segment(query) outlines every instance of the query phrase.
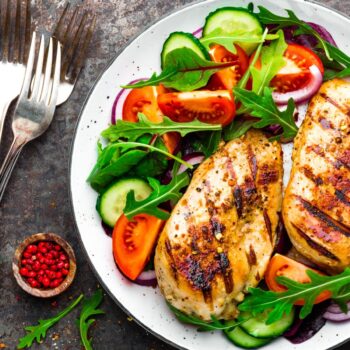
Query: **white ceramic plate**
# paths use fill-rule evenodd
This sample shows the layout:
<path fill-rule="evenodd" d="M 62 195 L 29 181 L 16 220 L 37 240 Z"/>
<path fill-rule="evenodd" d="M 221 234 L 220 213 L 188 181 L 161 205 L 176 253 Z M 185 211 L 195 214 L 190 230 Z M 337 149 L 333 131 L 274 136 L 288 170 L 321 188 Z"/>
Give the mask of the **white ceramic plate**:
<path fill-rule="evenodd" d="M 151 26 L 129 44 L 114 60 L 97 82 L 83 108 L 77 128 L 71 156 L 71 195 L 76 223 L 79 231 L 81 240 L 92 265 L 101 283 L 117 303 L 146 329 L 169 343 L 179 348 L 195 350 L 230 349 L 235 347 L 220 333 L 198 333 L 194 327 L 186 326 L 177 321 L 167 307 L 158 289 L 139 286 L 131 283 L 122 276 L 116 267 L 112 256 L 111 239 L 104 233 L 99 216 L 95 210 L 96 194 L 87 183 L 86 179 L 97 159 L 96 144 L 100 133 L 108 125 L 114 98 L 120 90 L 119 86 L 134 79 L 149 76 L 155 71 L 159 72 L 161 47 L 170 32 L 179 31 L 192 32 L 203 25 L 204 19 L 209 12 L 223 6 L 246 6 L 251 0 L 213 0 L 194 4 L 172 14 Z M 300 0 L 256 0 L 254 5 L 263 5 L 272 11 L 283 14 L 283 8 L 290 8 L 302 19 L 322 24 L 331 32 L 339 46 L 349 54 L 348 40 L 345 34 L 350 26 L 350 20 L 340 14 L 320 5 Z M 264 349 L 296 349 L 300 350 L 319 349 L 327 349 L 343 342 L 349 337 L 349 324 L 328 324 L 315 336 L 305 343 L 296 346 L 281 337 L 268 345 Z M 285 147 L 285 173 L 289 174 L 290 164 L 290 147 Z"/>

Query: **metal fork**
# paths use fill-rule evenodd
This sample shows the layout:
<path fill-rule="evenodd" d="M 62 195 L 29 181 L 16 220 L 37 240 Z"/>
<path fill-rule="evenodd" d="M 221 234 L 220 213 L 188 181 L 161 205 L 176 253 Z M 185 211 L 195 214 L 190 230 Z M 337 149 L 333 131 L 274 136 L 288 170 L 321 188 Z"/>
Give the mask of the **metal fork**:
<path fill-rule="evenodd" d="M 0 202 L 2 198 L 7 184 L 20 152 L 27 143 L 43 134 L 47 129 L 52 121 L 56 106 L 59 86 L 61 65 L 61 47 L 59 42 L 50 38 L 50 42 L 46 59 L 45 69 L 43 71 L 45 50 L 45 39 L 42 35 L 35 71 L 34 78 L 32 78 L 34 66 L 36 34 L 34 31 L 32 38 L 27 66 L 22 88 L 13 116 L 12 127 L 14 138 L 10 148 L 0 169 Z"/>
<path fill-rule="evenodd" d="M 21 0 L 17 0 L 15 10 L 14 16 L 11 16 L 11 2 L 14 3 L 14 1 L 8 0 L 4 0 L 3 7 L 4 11 L 3 22 L 1 25 L 1 51 L 0 74 L 2 82 L 0 85 L 0 143 L 2 137 L 4 122 L 10 103 L 19 95 L 23 81 L 25 72 L 25 63 L 27 56 L 30 41 L 31 27 L 30 0 L 25 0 L 25 11 L 22 11 Z"/>
<path fill-rule="evenodd" d="M 70 10 L 71 4 L 68 2 L 53 33 L 53 37 L 57 38 L 62 43 L 62 57 L 61 80 L 58 98 L 57 105 L 64 103 L 69 97 L 73 90 L 85 60 L 87 50 L 92 37 L 96 22 L 96 16 L 89 10 L 85 10 L 80 6 L 76 6 L 72 15 Z"/>

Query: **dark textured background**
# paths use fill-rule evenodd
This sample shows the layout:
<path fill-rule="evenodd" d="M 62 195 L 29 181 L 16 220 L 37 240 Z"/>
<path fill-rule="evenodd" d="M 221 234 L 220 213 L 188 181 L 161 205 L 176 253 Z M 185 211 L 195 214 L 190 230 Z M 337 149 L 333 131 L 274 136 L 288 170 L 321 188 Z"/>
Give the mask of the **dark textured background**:
<path fill-rule="evenodd" d="M 68 168 L 71 144 L 75 126 L 82 104 L 95 80 L 120 48 L 132 37 L 158 18 L 191 1 L 181 0 L 148 0 L 91 0 L 87 2 L 95 7 L 98 15 L 98 24 L 89 53 L 87 64 L 69 101 L 58 109 L 50 129 L 42 137 L 26 147 L 19 160 L 0 208 L 1 229 L 0 234 L 0 348 L 15 349 L 18 340 L 24 333 L 23 326 L 36 324 L 38 318 L 50 318 L 81 293 L 89 295 L 97 288 L 98 283 L 90 268 L 79 244 L 74 224 L 69 197 L 69 187 Z M 60 234 L 72 244 L 77 255 L 78 269 L 77 277 L 69 290 L 61 296 L 50 300 L 42 300 L 29 296 L 18 287 L 12 275 L 11 262 L 14 251 L 23 238 L 32 233 L 50 231 Z M 98 318 L 90 333 L 93 338 L 94 349 L 170 349 L 174 349 L 146 332 L 117 307 L 109 297 L 105 296 L 102 307 L 107 313 Z M 81 349 L 78 329 L 74 326 L 79 310 L 75 310 L 61 322 L 49 331 L 45 340 L 40 349 Z M 64 0 L 32 0 L 34 20 L 38 28 L 45 32 L 49 31 L 62 10 Z M 322 0 L 321 2 L 350 15 L 350 0 Z M 7 124 L 5 145 L 11 138 L 10 128 Z M 342 346 L 343 350 L 350 346 Z M 33 349 L 39 348 L 36 344 Z"/>

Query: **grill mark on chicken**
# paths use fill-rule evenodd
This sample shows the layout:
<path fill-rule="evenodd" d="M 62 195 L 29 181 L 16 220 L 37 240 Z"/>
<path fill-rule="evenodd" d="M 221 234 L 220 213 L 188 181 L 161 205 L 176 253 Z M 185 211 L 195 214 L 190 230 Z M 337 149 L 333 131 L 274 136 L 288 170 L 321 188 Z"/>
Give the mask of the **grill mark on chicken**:
<path fill-rule="evenodd" d="M 278 171 L 274 169 L 269 169 L 269 165 L 268 164 L 264 164 L 261 168 L 260 177 L 259 175 L 258 185 L 266 185 L 277 182 L 279 178 L 279 171 Z"/>
<path fill-rule="evenodd" d="M 309 166 L 305 166 L 301 168 L 301 169 L 306 177 L 312 181 L 318 186 L 322 185 L 324 183 L 321 177 L 314 175 L 313 171 L 312 170 Z"/>
<path fill-rule="evenodd" d="M 338 170 L 342 167 L 347 167 L 345 168 L 350 169 L 350 151 L 346 151 L 339 157 L 335 157 L 336 161 L 333 161 L 327 157 L 326 158 L 325 152 L 320 146 L 316 145 L 312 145 L 307 147 L 307 152 L 311 151 L 318 155 L 322 157 L 328 162 L 334 166 Z"/>
<path fill-rule="evenodd" d="M 343 191 L 336 189 L 335 192 L 336 197 L 343 203 L 348 206 L 350 206 L 350 200 L 349 200 L 344 192 L 345 191 Z"/>
<path fill-rule="evenodd" d="M 271 242 L 273 241 L 272 232 L 272 228 L 270 219 L 268 215 L 268 213 L 266 209 L 263 209 L 263 215 L 266 228 L 269 235 L 270 241 Z"/>
<path fill-rule="evenodd" d="M 334 129 L 334 125 L 327 119 L 325 117 L 321 116 L 318 120 L 323 129 Z"/>
<path fill-rule="evenodd" d="M 338 162 L 342 163 L 340 164 L 347 168 L 350 169 L 350 150 L 345 150 L 340 156 L 336 158 Z"/>
<path fill-rule="evenodd" d="M 172 249 L 171 244 L 168 238 L 167 240 L 166 238 L 165 242 L 165 246 L 167 254 L 170 259 L 170 264 L 171 270 L 173 274 L 175 280 L 178 281 L 178 277 L 177 270 L 174 258 L 172 253 Z"/>
<path fill-rule="evenodd" d="M 256 254 L 252 245 L 250 245 L 249 248 L 249 252 L 246 253 L 247 259 L 250 266 L 256 265 L 257 261 L 257 259 Z"/>
<path fill-rule="evenodd" d="M 231 266 L 228 256 L 225 252 L 218 254 L 218 258 L 220 262 L 221 271 L 222 273 L 225 286 L 225 289 L 227 293 L 231 293 L 233 291 L 234 285 Z"/>
<path fill-rule="evenodd" d="M 319 219 L 329 227 L 330 227 L 346 236 L 346 237 L 350 237 L 350 228 L 343 224 L 338 221 L 335 220 L 321 210 L 299 196 L 296 196 L 305 209 L 314 217 Z"/>
<path fill-rule="evenodd" d="M 223 234 L 226 228 L 217 218 L 211 217 L 210 218 L 210 228 L 211 234 L 215 237 L 219 236 Z"/>
<path fill-rule="evenodd" d="M 233 192 L 234 200 L 237 212 L 238 217 L 239 219 L 242 215 L 243 209 L 243 203 L 242 192 L 241 190 L 238 186 L 234 188 Z"/>
<path fill-rule="evenodd" d="M 254 181 L 255 181 L 257 173 L 257 161 L 256 157 L 254 153 L 251 145 L 249 145 L 248 148 L 248 159 L 249 165 L 252 175 Z"/>
<path fill-rule="evenodd" d="M 339 258 L 323 246 L 319 244 L 312 239 L 306 234 L 294 223 L 292 223 L 293 227 L 295 228 L 297 232 L 306 242 L 311 248 L 316 250 L 321 254 L 330 259 L 335 261 L 339 261 Z"/>
<path fill-rule="evenodd" d="M 345 106 L 341 105 L 336 101 L 330 97 L 325 93 L 320 93 L 321 98 L 322 97 L 328 102 L 345 114 L 349 116 L 350 116 L 350 109 Z"/>

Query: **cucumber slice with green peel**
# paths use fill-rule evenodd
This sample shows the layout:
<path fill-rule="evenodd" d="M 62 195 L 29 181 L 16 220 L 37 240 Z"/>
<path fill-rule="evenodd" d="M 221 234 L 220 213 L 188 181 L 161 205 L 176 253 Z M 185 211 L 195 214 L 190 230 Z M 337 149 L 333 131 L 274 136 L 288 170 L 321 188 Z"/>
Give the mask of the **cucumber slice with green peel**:
<path fill-rule="evenodd" d="M 161 54 L 161 61 L 162 69 L 164 68 L 165 60 L 168 53 L 176 49 L 183 48 L 188 48 L 192 50 L 199 56 L 204 59 L 210 59 L 209 54 L 205 48 L 196 37 L 189 33 L 181 32 L 172 32 L 169 36 L 165 42 Z"/>
<path fill-rule="evenodd" d="M 254 337 L 245 332 L 241 327 L 237 326 L 232 330 L 225 330 L 224 332 L 227 337 L 231 341 L 236 345 L 243 348 L 249 349 L 253 349 L 261 347 L 265 345 L 271 341 L 273 339 L 265 338 L 260 338 Z"/>
<path fill-rule="evenodd" d="M 229 35 L 236 36 L 248 34 L 252 36 L 261 36 L 263 33 L 263 28 L 256 16 L 243 8 L 228 7 L 224 7 L 216 10 L 217 11 L 212 12 L 206 17 L 206 21 L 203 30 L 203 37 L 215 35 Z M 247 54 L 251 54 L 259 44 L 257 43 L 237 42 L 238 45 L 245 50 Z"/>
<path fill-rule="evenodd" d="M 113 227 L 123 212 L 126 202 L 126 197 L 128 193 L 132 190 L 134 190 L 136 200 L 142 200 L 146 198 L 151 194 L 152 190 L 148 183 L 140 179 L 136 178 L 131 178 L 129 179 L 125 179 L 119 180 L 106 189 L 98 198 L 96 205 L 96 208 L 100 215 L 104 223 L 111 227 Z"/>
<path fill-rule="evenodd" d="M 289 315 L 284 314 L 281 319 L 271 324 L 266 324 L 267 318 L 268 320 L 269 310 L 266 311 L 253 317 L 250 312 L 241 312 L 239 319 L 248 319 L 247 321 L 240 324 L 240 327 L 251 336 L 261 338 L 274 338 L 279 336 L 283 333 L 290 328 L 294 320 L 294 310 L 293 308 Z"/>

